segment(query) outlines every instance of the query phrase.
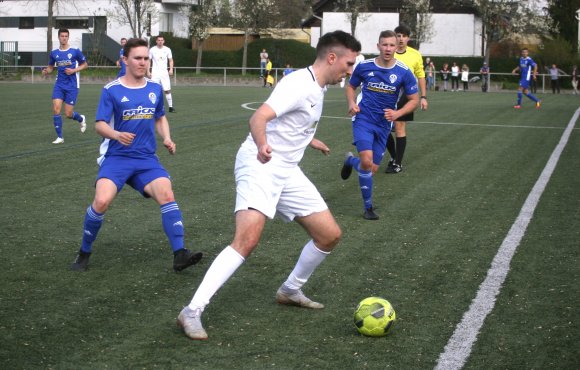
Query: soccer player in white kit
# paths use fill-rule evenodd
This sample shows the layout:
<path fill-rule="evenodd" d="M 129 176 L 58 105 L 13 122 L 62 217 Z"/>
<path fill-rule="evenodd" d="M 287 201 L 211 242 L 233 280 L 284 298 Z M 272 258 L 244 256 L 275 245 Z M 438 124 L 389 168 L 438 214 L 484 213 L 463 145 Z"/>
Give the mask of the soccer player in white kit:
<path fill-rule="evenodd" d="M 160 35 L 156 39 L 156 46 L 152 47 L 149 52 L 151 67 L 151 72 L 148 76 L 153 81 L 162 85 L 167 101 L 169 108 L 169 112 L 175 113 L 175 110 L 173 106 L 170 81 L 170 76 L 173 76 L 174 63 L 172 55 L 171 49 L 164 45 L 164 37 Z"/>
<path fill-rule="evenodd" d="M 303 294 L 301 289 L 317 267 L 336 246 L 341 236 L 341 230 L 317 189 L 303 173 L 298 165 L 308 145 L 327 155 L 330 150 L 324 143 L 314 137 L 321 115 L 326 85 L 338 83 L 351 72 L 361 45 L 353 36 L 342 31 L 336 31 L 320 37 L 317 47 L 317 58 L 312 66 L 295 71 L 281 80 L 265 103 L 260 106 L 250 119 L 250 133 L 238 152 L 235 165 L 236 197 L 235 216 L 236 228 L 233 241 L 218 255 L 209 268 L 188 306 L 184 307 L 178 316 L 177 323 L 191 339 L 203 340 L 208 338 L 201 321 L 201 315 L 213 296 L 241 265 L 257 246 L 267 218 L 271 219 L 277 214 L 286 222 L 294 220 L 302 226 L 311 238 L 304 247 L 294 269 L 276 293 L 276 301 L 281 304 L 317 309 L 324 308 L 322 304 L 312 301 Z"/>

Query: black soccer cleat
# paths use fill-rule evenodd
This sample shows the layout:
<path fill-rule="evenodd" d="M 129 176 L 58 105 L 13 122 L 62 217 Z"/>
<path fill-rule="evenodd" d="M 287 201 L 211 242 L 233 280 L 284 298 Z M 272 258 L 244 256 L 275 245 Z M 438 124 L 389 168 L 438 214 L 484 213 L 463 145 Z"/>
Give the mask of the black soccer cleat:
<path fill-rule="evenodd" d="M 89 260 L 91 253 L 87 253 L 80 250 L 74 262 L 71 264 L 70 269 L 74 271 L 83 272 L 87 270 L 88 266 Z"/>
<path fill-rule="evenodd" d="M 173 107 L 169 107 L 169 112 L 174 113 L 176 113 L 175 109 Z"/>
<path fill-rule="evenodd" d="M 365 211 L 363 215 L 364 219 L 369 220 L 378 220 L 379 218 L 379 216 L 375 213 L 373 208 L 371 207 L 372 208 L 365 209 Z"/>
<path fill-rule="evenodd" d="M 345 180 L 349 178 L 352 172 L 353 167 L 347 163 L 350 157 L 354 157 L 352 152 L 347 152 L 345 158 L 341 171 L 341 177 L 344 181 Z"/>
<path fill-rule="evenodd" d="M 174 271 L 178 272 L 183 270 L 190 266 L 197 264 L 201 259 L 203 255 L 202 252 L 192 252 L 185 248 L 183 248 L 174 253 L 174 258 L 173 267 Z"/>
<path fill-rule="evenodd" d="M 402 165 L 397 164 L 393 162 L 392 166 L 390 162 L 389 161 L 389 165 L 387 168 L 385 172 L 391 174 L 397 174 L 403 171 Z"/>

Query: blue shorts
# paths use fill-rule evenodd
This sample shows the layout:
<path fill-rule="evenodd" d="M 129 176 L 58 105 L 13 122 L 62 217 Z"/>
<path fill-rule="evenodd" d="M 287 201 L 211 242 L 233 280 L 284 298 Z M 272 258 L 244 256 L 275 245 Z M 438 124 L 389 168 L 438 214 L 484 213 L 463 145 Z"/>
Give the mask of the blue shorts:
<path fill-rule="evenodd" d="M 373 150 L 373 163 L 378 166 L 381 162 L 386 148 L 387 139 L 393 126 L 393 122 L 388 122 L 383 127 L 375 124 L 369 123 L 361 119 L 355 119 L 353 122 L 353 143 L 356 147 L 358 152 L 369 150 Z"/>
<path fill-rule="evenodd" d="M 76 102 L 78 96 L 79 88 L 69 88 L 63 87 L 55 83 L 52 96 L 52 100 L 57 99 L 63 100 L 64 104 L 75 106 Z"/>
<path fill-rule="evenodd" d="M 519 86 L 523 88 L 521 89 L 530 89 L 530 81 L 528 80 L 520 80 Z"/>
<path fill-rule="evenodd" d="M 96 179 L 97 181 L 102 178 L 106 178 L 114 182 L 117 188 L 117 192 L 120 192 L 126 183 L 142 194 L 146 198 L 151 197 L 143 191 L 145 186 L 154 180 L 161 177 L 170 178 L 168 173 L 161 164 L 159 160 L 156 156 L 145 158 L 134 158 L 119 156 L 110 156 L 105 158 L 101 165 Z"/>

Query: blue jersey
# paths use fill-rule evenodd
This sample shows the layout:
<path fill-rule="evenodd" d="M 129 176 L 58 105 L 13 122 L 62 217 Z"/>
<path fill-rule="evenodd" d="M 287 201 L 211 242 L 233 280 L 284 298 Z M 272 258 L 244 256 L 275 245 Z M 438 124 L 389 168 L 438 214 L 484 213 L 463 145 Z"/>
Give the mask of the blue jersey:
<path fill-rule="evenodd" d="M 528 82 L 532 79 L 533 70 L 536 65 L 535 61 L 531 58 L 529 56 L 527 57 L 520 57 L 519 63 L 520 73 L 520 81 L 523 82 Z"/>
<path fill-rule="evenodd" d="M 80 86 L 78 72 L 71 75 L 67 75 L 64 70 L 68 68 L 73 69 L 86 62 L 86 58 L 79 49 L 74 48 L 70 48 L 66 50 L 54 49 L 56 50 L 51 51 L 49 59 L 49 66 L 56 66 L 57 70 L 56 85 L 67 89 L 74 88 L 78 89 Z"/>
<path fill-rule="evenodd" d="M 103 88 L 96 114 L 96 121 L 105 121 L 114 129 L 123 132 L 130 132 L 136 135 L 131 145 L 125 146 L 116 140 L 104 139 L 100 148 L 99 165 L 107 156 L 122 156 L 134 158 L 144 158 L 155 156 L 156 147 L 155 122 L 165 114 L 162 86 L 145 78 L 145 84 L 138 88 L 130 88 L 123 85 L 117 78 Z"/>
<path fill-rule="evenodd" d="M 411 95 L 416 94 L 418 90 L 417 81 L 411 70 L 404 64 L 400 61 L 396 61 L 395 65 L 389 68 L 381 67 L 376 64 L 374 59 L 369 59 L 359 63 L 354 70 L 349 82 L 351 86 L 355 88 L 361 85 L 361 92 L 362 98 L 359 103 L 360 112 L 356 114 L 355 119 L 363 119 L 367 122 L 382 126 L 384 126 L 387 122 L 384 116 L 384 109 L 396 109 L 397 102 L 402 89 L 406 95 Z"/>
<path fill-rule="evenodd" d="M 122 48 L 120 49 L 119 58 L 120 70 L 117 76 L 117 77 L 121 77 L 125 75 L 126 73 L 126 65 L 123 60 L 124 52 L 124 48 Z"/>

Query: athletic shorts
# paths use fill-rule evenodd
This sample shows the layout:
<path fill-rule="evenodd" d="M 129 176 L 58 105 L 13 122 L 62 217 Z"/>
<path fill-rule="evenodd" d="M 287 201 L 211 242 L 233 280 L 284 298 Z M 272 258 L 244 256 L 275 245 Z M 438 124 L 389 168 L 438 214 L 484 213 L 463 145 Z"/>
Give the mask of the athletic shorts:
<path fill-rule="evenodd" d="M 373 163 L 379 166 L 383 158 L 386 147 L 388 135 L 389 135 L 394 123 L 390 122 L 385 126 L 381 126 L 367 122 L 362 119 L 358 119 L 354 118 L 352 127 L 353 131 L 353 143 L 356 147 L 358 152 L 369 150 L 373 150 Z"/>
<path fill-rule="evenodd" d="M 304 174 L 298 166 L 290 167 L 280 167 L 271 161 L 263 164 L 257 160 L 256 153 L 242 148 L 237 153 L 234 173 L 236 182 L 236 199 L 235 212 L 242 210 L 254 209 L 262 213 L 272 220 L 276 215 L 286 222 L 290 222 L 296 217 L 302 217 L 327 210 L 327 205 L 314 185 Z"/>
<path fill-rule="evenodd" d="M 163 91 L 167 91 L 171 90 L 170 79 L 170 77 L 168 73 L 162 74 L 157 74 L 153 73 L 151 79 L 152 81 L 161 84 Z"/>
<path fill-rule="evenodd" d="M 523 89 L 530 89 L 531 85 L 530 81 L 528 80 L 520 80 L 519 85 Z"/>
<path fill-rule="evenodd" d="M 139 192 L 145 197 L 150 197 L 144 191 L 145 186 L 154 180 L 161 177 L 170 178 L 168 173 L 161 164 L 158 158 L 155 156 L 139 159 L 121 156 L 110 156 L 105 158 L 101 165 L 96 179 L 97 181 L 102 178 L 106 178 L 114 182 L 117 188 L 117 192 L 120 192 L 125 184 L 129 185 Z"/>
<path fill-rule="evenodd" d="M 414 111 L 410 113 L 402 116 L 397 119 L 397 121 L 409 122 L 414 120 Z M 402 108 L 408 101 L 407 95 L 403 94 L 402 94 L 397 103 L 397 109 Z"/>
<path fill-rule="evenodd" d="M 68 88 L 60 86 L 56 83 L 53 89 L 52 99 L 58 99 L 63 100 L 64 104 L 75 106 L 76 102 L 78 96 L 79 88 Z"/>

